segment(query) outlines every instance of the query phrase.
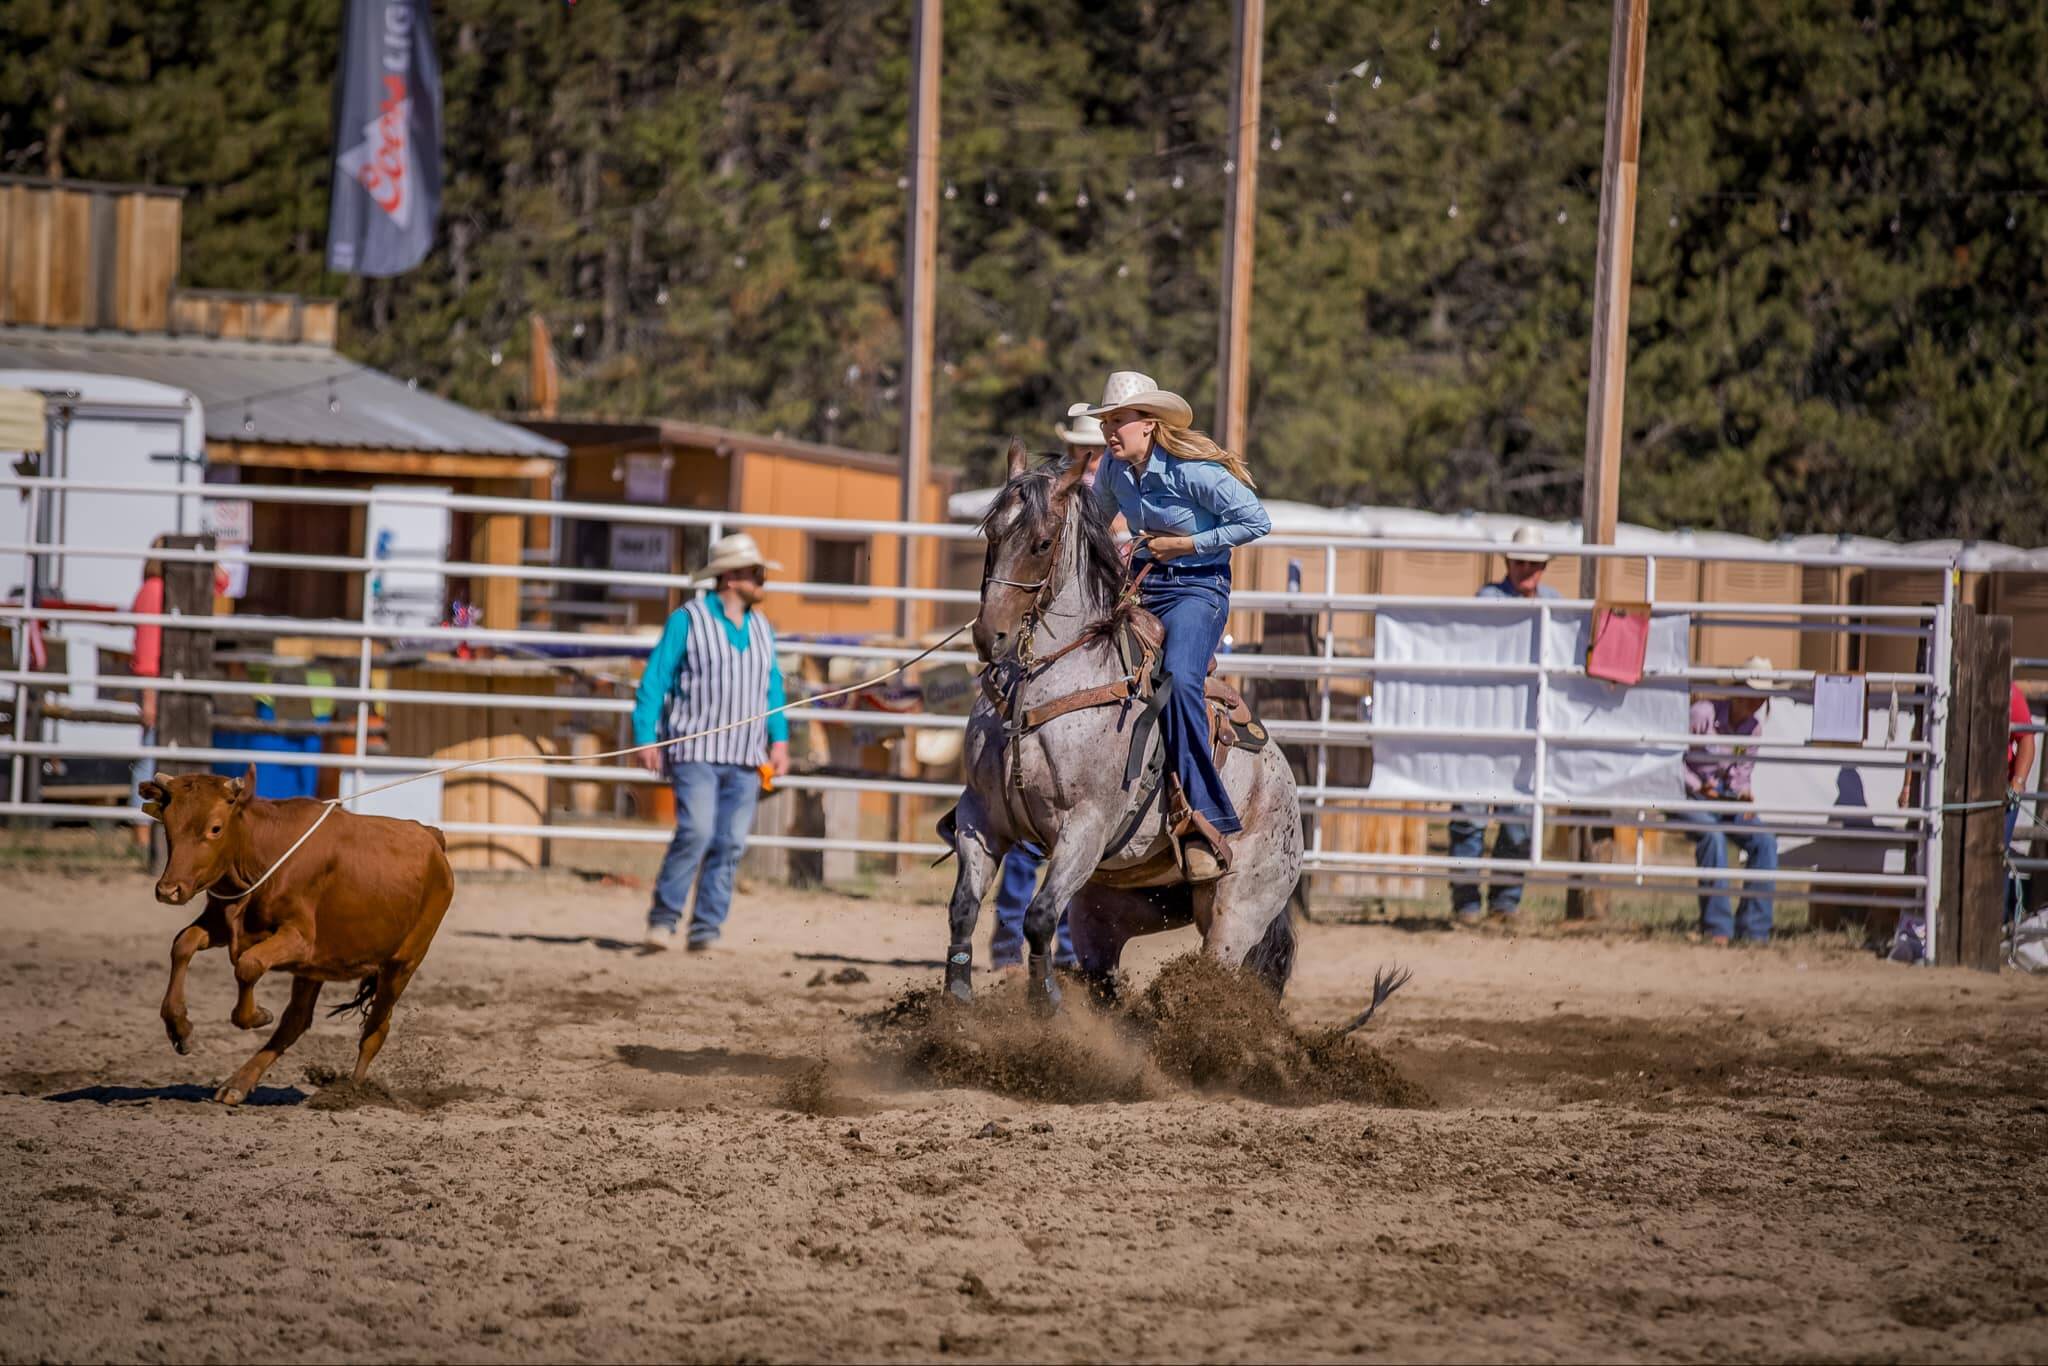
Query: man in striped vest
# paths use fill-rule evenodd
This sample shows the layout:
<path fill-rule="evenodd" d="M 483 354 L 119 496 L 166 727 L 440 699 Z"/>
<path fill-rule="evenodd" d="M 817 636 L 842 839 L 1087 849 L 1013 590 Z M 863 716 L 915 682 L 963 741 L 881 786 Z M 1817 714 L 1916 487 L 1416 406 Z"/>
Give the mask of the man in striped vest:
<path fill-rule="evenodd" d="M 641 752 L 643 765 L 659 773 L 665 764 L 675 793 L 676 832 L 664 857 L 649 910 L 648 949 L 665 949 L 673 940 L 694 882 L 695 894 L 686 948 L 700 953 L 717 940 L 729 910 L 737 867 L 760 793 L 760 764 L 769 764 L 777 777 L 787 772 L 789 728 L 784 714 L 762 715 L 785 704 L 785 683 L 775 656 L 775 634 L 757 608 L 765 595 L 766 572 L 782 566 L 764 559 L 751 535 L 736 532 L 713 543 L 700 578 L 713 588 L 671 615 L 639 683 L 633 717 L 636 745 L 674 738 L 674 743 Z"/>

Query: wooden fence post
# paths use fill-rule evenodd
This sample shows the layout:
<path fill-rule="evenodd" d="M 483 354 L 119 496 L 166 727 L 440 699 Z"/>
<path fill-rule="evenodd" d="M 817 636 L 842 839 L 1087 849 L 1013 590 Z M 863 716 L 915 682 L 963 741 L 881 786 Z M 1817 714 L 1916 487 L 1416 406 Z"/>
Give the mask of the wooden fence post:
<path fill-rule="evenodd" d="M 1974 710 L 1969 701 L 1976 636 L 1976 609 L 1967 603 L 1956 604 L 1951 623 L 1951 673 L 1942 788 L 1931 801 L 1948 809 L 1941 815 L 1943 839 L 1941 868 L 1933 871 L 1938 878 L 1937 918 L 1928 948 L 1937 963 L 1947 965 L 1959 961 L 1963 852 L 1966 827 L 1962 807 L 1968 787 L 1970 731 Z"/>
<path fill-rule="evenodd" d="M 157 704 L 158 744 L 186 748 L 210 747 L 213 730 L 213 697 L 205 692 L 160 692 Z M 164 563 L 164 614 L 173 616 L 208 617 L 213 613 L 215 564 L 210 561 L 177 561 Z M 161 676 L 168 680 L 208 679 L 214 676 L 212 629 L 166 627 L 162 636 Z M 213 536 L 173 535 L 164 537 L 164 548 L 172 550 L 214 550 Z M 166 761 L 159 766 L 166 772 L 204 772 L 211 766 L 204 761 Z"/>
<path fill-rule="evenodd" d="M 2012 625 L 2010 617 L 1978 615 L 1967 661 L 1966 704 L 1970 711 L 1967 785 L 1959 896 L 1960 915 L 1954 931 L 1958 954 L 1948 962 L 1995 973 L 2000 967 L 2006 876 L 2004 843 L 2012 647 Z"/>

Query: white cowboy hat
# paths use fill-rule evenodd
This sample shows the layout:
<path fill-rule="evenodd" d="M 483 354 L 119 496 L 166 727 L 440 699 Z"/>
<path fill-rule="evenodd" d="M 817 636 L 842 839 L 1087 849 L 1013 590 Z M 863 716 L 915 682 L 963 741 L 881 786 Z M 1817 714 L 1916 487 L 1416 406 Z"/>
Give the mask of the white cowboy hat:
<path fill-rule="evenodd" d="M 1526 525 L 1516 529 L 1509 541 L 1510 548 L 1503 553 L 1507 560 L 1538 564 L 1547 564 L 1554 558 L 1548 550 L 1529 550 L 1524 547 L 1540 546 L 1544 544 L 1541 534 L 1536 527 Z"/>
<path fill-rule="evenodd" d="M 1070 406 L 1067 414 L 1071 425 L 1056 425 L 1056 433 L 1065 445 L 1106 447 L 1106 440 L 1099 419 L 1089 414 L 1089 405 L 1082 401 Z"/>
<path fill-rule="evenodd" d="M 1791 686 L 1788 682 L 1755 675 L 1771 673 L 1775 668 L 1771 658 L 1759 655 L 1748 657 L 1740 667 L 1744 677 L 1740 680 L 1749 687 L 1766 691 L 1779 691 L 1787 689 Z"/>
<path fill-rule="evenodd" d="M 1191 425 L 1194 413 L 1187 401 L 1177 394 L 1160 389 L 1152 378 L 1139 372 L 1119 371 L 1109 375 L 1101 403 L 1070 415 L 1096 417 L 1120 409 L 1134 409 L 1159 417 L 1171 426 L 1184 427 Z"/>
<path fill-rule="evenodd" d="M 707 563 L 694 575 L 698 581 L 715 581 L 719 575 L 734 570 L 756 567 L 778 572 L 783 567 L 780 563 L 764 558 L 751 534 L 736 532 L 720 538 L 709 546 Z"/>

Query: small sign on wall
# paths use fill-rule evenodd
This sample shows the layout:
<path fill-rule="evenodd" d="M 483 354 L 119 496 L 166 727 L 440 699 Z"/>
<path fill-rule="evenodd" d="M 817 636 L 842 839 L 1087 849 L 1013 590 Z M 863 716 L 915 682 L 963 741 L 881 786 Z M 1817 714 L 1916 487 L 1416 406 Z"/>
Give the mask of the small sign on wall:
<path fill-rule="evenodd" d="M 207 532 L 214 536 L 217 548 L 224 550 L 247 551 L 253 540 L 253 502 L 245 499 L 221 499 L 207 501 L 205 519 Z M 235 561 L 222 566 L 226 574 L 227 586 L 223 596 L 237 601 L 246 595 L 250 567 L 245 562 Z"/>
<path fill-rule="evenodd" d="M 670 573 L 673 549 L 672 527 L 613 522 L 610 527 L 609 564 L 612 570 L 635 573 Z M 629 598 L 663 597 L 668 590 L 660 585 L 620 584 L 611 588 L 612 595 Z"/>
<path fill-rule="evenodd" d="M 627 501 L 635 503 L 660 505 L 668 502 L 668 489 L 671 458 L 665 455 L 645 454 L 630 454 L 625 459 L 624 483 Z"/>

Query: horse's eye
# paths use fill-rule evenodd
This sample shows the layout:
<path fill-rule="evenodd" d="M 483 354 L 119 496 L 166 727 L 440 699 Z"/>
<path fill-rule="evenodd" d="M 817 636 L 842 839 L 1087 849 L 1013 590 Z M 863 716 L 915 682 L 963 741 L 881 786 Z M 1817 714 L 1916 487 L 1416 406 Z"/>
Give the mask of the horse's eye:
<path fill-rule="evenodd" d="M 1049 551 L 1052 545 L 1052 541 L 1049 537 L 1038 542 L 1036 548 L 1036 552 L 1041 554 Z"/>

